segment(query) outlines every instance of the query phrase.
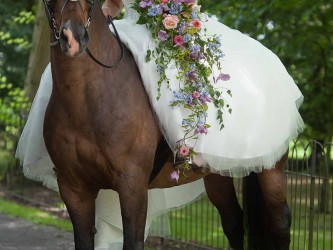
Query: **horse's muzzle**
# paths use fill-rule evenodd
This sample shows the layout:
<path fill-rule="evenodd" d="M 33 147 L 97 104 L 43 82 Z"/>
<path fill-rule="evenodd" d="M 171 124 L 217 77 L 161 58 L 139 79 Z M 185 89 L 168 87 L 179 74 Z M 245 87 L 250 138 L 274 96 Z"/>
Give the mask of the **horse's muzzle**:
<path fill-rule="evenodd" d="M 59 39 L 61 48 L 64 54 L 71 57 L 79 55 L 85 50 L 89 41 L 89 36 L 87 30 L 84 26 L 85 25 L 80 25 L 78 24 L 74 25 L 69 21 L 67 21 L 60 30 L 60 37 Z"/>

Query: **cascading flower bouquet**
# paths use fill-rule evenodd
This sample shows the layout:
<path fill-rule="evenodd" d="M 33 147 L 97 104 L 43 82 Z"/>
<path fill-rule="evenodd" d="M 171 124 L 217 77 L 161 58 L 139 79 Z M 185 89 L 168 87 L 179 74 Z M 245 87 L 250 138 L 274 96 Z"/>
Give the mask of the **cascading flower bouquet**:
<path fill-rule="evenodd" d="M 220 129 L 224 128 L 223 121 L 223 114 L 227 110 L 230 114 L 232 110 L 222 97 L 222 91 L 214 88 L 214 84 L 219 80 L 226 81 L 230 79 L 230 75 L 221 73 L 221 59 L 224 55 L 221 49 L 221 37 L 216 35 L 212 36 L 207 35 L 203 23 L 208 21 L 207 16 L 200 12 L 200 5 L 197 5 L 195 0 L 137 0 L 132 6 L 139 14 L 138 24 L 145 24 L 152 34 L 153 39 L 155 40 L 156 48 L 147 50 L 146 61 L 155 60 L 160 77 L 157 83 L 157 88 L 158 92 L 157 99 L 159 99 L 162 84 L 165 83 L 169 86 L 169 80 L 166 74 L 166 70 L 171 61 L 177 66 L 178 73 L 179 89 L 173 90 L 174 98 L 171 102 L 171 107 L 175 108 L 180 107 L 190 110 L 188 117 L 184 117 L 181 125 L 184 131 L 184 137 L 178 140 L 175 155 L 175 159 L 186 159 L 179 164 L 175 164 L 176 170 L 169 177 L 178 181 L 180 171 L 185 171 L 189 169 L 192 158 L 196 153 L 193 149 L 197 140 L 201 134 L 206 134 L 211 126 L 206 122 L 208 105 L 211 101 L 217 108 L 217 118 L 220 124 Z M 213 65 L 215 65 L 219 71 L 218 77 L 210 77 L 213 73 Z M 231 96 L 230 90 L 225 91 Z"/>

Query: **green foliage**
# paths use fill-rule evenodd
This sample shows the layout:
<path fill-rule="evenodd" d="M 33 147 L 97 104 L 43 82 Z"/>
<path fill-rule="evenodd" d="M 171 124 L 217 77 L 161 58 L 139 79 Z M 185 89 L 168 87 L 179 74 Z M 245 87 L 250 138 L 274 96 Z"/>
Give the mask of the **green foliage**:
<path fill-rule="evenodd" d="M 0 77 L 6 76 L 9 82 L 13 83 L 16 86 L 23 87 L 28 61 L 31 39 L 33 30 L 34 16 L 34 11 L 33 7 L 35 1 L 31 0 L 25 1 L 18 1 L 2 0 L 0 4 Z M 0 98 L 3 97 L 6 92 L 2 92 Z"/>
<path fill-rule="evenodd" d="M 21 170 L 18 170 L 16 166 L 14 157 L 16 146 L 17 141 L 19 137 L 24 121 L 21 116 L 21 114 L 27 113 L 30 105 L 28 98 L 24 96 L 24 92 L 20 87 L 16 87 L 11 83 L 7 83 L 6 77 L 1 77 L 0 80 L 0 181 L 2 181 L 7 174 L 11 173 L 15 175 L 17 172 L 21 174 Z M 6 95 L 2 94 L 6 92 Z"/>
<path fill-rule="evenodd" d="M 333 135 L 333 44 L 333 6 L 329 1 L 321 0 L 316 1 L 306 0 L 292 0 L 288 1 L 280 0 L 261 1 L 257 0 L 241 0 L 237 1 L 229 0 L 220 1 L 206 0 L 201 2 L 206 11 L 215 15 L 224 23 L 230 27 L 238 29 L 242 32 L 248 34 L 252 37 L 257 39 L 279 56 L 290 74 L 292 75 L 305 97 L 304 103 L 301 109 L 302 116 L 308 126 L 303 136 L 315 138 L 321 140 L 331 140 Z"/>
<path fill-rule="evenodd" d="M 20 114 L 26 114 L 29 106 L 29 102 L 24 96 L 23 89 L 25 76 L 27 68 L 34 17 L 32 6 L 34 1 L 12 1 L 4 0 L 0 2 L 0 182 L 9 173 L 22 172 L 16 167 L 14 156 L 17 141 L 24 121 Z"/>

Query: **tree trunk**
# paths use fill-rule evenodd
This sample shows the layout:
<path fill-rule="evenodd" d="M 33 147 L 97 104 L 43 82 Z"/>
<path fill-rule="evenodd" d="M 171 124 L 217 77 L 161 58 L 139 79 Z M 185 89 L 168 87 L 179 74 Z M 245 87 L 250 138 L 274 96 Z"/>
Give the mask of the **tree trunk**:
<path fill-rule="evenodd" d="M 49 27 L 44 8 L 43 1 L 38 1 L 37 13 L 36 14 L 36 19 L 32 41 L 32 48 L 30 54 L 28 68 L 28 72 L 26 78 L 25 85 L 25 89 L 26 93 L 30 100 L 33 99 L 39 86 L 40 78 L 44 70 L 50 59 L 49 52 Z"/>

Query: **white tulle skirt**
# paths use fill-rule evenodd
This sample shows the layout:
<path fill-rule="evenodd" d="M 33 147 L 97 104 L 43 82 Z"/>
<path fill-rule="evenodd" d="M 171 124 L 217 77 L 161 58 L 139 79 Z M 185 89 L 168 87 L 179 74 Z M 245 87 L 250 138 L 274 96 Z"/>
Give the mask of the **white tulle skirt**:
<path fill-rule="evenodd" d="M 233 110 L 232 114 L 226 114 L 224 118 L 225 129 L 220 130 L 216 115 L 216 108 L 210 104 L 207 123 L 212 126 L 207 135 L 201 136 L 194 149 L 207 161 L 212 171 L 223 175 L 240 177 L 247 175 L 252 171 L 258 172 L 264 169 L 271 169 L 287 149 L 290 140 L 296 137 L 303 129 L 303 121 L 298 111 L 303 99 L 301 93 L 277 56 L 268 49 L 255 40 L 214 20 L 210 19 L 206 26 L 209 34 L 222 34 L 222 49 L 225 54 L 222 63 L 223 72 L 231 76 L 231 80 L 216 85 L 217 88 L 229 88 L 232 92 L 232 97 L 228 98 L 228 102 Z M 116 21 L 116 26 L 122 41 L 132 52 L 141 73 L 145 88 L 156 114 L 161 129 L 169 144 L 173 150 L 176 145 L 176 141 L 182 138 L 181 122 L 187 112 L 179 108 L 173 109 L 168 105 L 173 98 L 172 92 L 166 88 L 161 90 L 162 95 L 159 101 L 156 100 L 157 92 L 156 83 L 159 77 L 154 62 L 145 63 L 145 54 L 148 48 L 154 47 L 149 31 L 142 25 L 136 25 L 136 16 L 134 12 L 129 11 L 125 19 Z M 29 178 L 40 181 L 50 188 L 58 190 L 57 182 L 53 170 L 53 165 L 46 150 L 42 133 L 45 110 L 51 94 L 52 80 L 50 65 L 44 73 L 27 121 L 17 148 L 17 157 L 21 160 L 25 175 Z M 118 195 L 110 190 L 102 190 L 96 202 L 96 223 L 98 232 L 96 236 L 96 249 L 122 249 L 122 227 Z M 154 219 L 171 209 L 179 207 L 196 199 L 204 192 L 203 181 L 198 181 L 176 188 L 150 190 L 146 231 L 146 237 Z M 171 89 L 176 89 L 178 85 L 176 80 L 177 70 L 171 65 L 167 72 L 168 76 L 171 80 Z"/>

